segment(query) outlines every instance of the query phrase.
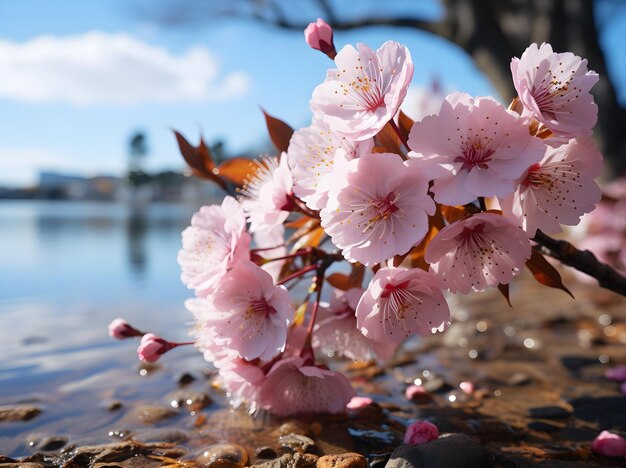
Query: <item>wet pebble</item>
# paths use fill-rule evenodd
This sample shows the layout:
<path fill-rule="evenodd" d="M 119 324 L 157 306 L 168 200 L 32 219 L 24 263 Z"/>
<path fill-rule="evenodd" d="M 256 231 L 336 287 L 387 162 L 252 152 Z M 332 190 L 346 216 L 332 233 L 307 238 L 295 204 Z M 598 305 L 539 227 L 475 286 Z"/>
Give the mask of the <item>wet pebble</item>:
<path fill-rule="evenodd" d="M 176 415 L 176 411 L 170 408 L 162 406 L 150 405 L 143 405 L 143 406 L 136 407 L 134 411 L 138 420 L 141 422 L 148 424 L 153 424 L 167 419 Z"/>
<path fill-rule="evenodd" d="M 460 434 L 451 434 L 421 445 L 403 445 L 394 450 L 385 468 L 473 468 L 477 467 L 488 468 L 493 467 L 493 460 L 487 451 L 473 438 Z"/>
<path fill-rule="evenodd" d="M 317 468 L 367 468 L 368 464 L 366 459 L 363 455 L 356 453 L 349 452 L 344 454 L 332 455 L 326 455 L 319 458 L 317 462 Z"/>
<path fill-rule="evenodd" d="M 275 450 L 271 447 L 267 446 L 262 446 L 264 447 L 258 447 L 255 451 L 255 456 L 259 459 L 271 460 L 277 457 L 277 454 Z"/>
<path fill-rule="evenodd" d="M 426 392 L 431 393 L 442 393 L 449 392 L 455 388 L 443 380 L 445 379 L 439 377 L 435 377 L 427 380 L 423 382 L 422 386 Z"/>
<path fill-rule="evenodd" d="M 543 407 L 537 407 L 529 409 L 529 413 L 532 418 L 545 419 L 557 419 L 569 417 L 572 413 L 568 409 L 558 406 L 545 406 Z"/>
<path fill-rule="evenodd" d="M 27 421 L 31 419 L 40 414 L 42 410 L 38 407 L 33 405 L 12 405 L 8 406 L 0 406 L 0 422 L 23 421 Z"/>
<path fill-rule="evenodd" d="M 244 448 L 236 444 L 225 443 L 210 446 L 202 450 L 195 460 L 196 464 L 200 467 L 213 468 L 241 468 L 247 465 L 248 459 L 247 453 Z"/>
<path fill-rule="evenodd" d="M 535 421 L 528 423 L 527 427 L 532 430 L 540 432 L 551 433 L 562 431 L 562 427 L 552 424 L 544 422 L 538 421 Z"/>
<path fill-rule="evenodd" d="M 176 377 L 177 382 L 180 386 L 184 386 L 189 384 L 196 380 L 196 378 L 191 374 L 186 372 Z"/>
<path fill-rule="evenodd" d="M 285 454 L 278 458 L 258 464 L 252 465 L 252 468 L 316 468 L 318 457 L 313 454 L 307 454 L 296 453 L 292 454 Z"/>
<path fill-rule="evenodd" d="M 49 436 L 41 439 L 35 442 L 29 442 L 29 444 L 38 450 L 45 451 L 56 451 L 62 448 L 66 445 L 68 441 L 66 438 L 58 436 Z"/>
<path fill-rule="evenodd" d="M 188 434 L 180 430 L 163 428 L 165 429 L 158 429 L 140 432 L 133 437 L 134 440 L 145 443 L 154 442 L 177 443 L 181 443 L 186 441 L 190 438 Z"/>
<path fill-rule="evenodd" d="M 196 411 L 212 404 L 212 398 L 207 394 L 202 392 L 181 390 L 170 394 L 167 399 L 172 407 L 175 408 L 183 407 L 191 411 Z"/>
<path fill-rule="evenodd" d="M 532 381 L 531 377 L 527 374 L 521 372 L 517 372 L 511 376 L 507 379 L 507 384 L 511 386 L 524 386 L 530 384 Z"/>
<path fill-rule="evenodd" d="M 277 428 L 272 431 L 272 436 L 277 437 L 293 433 L 306 435 L 310 435 L 310 430 L 308 425 L 303 422 L 299 421 L 287 421 Z"/>
<path fill-rule="evenodd" d="M 279 436 L 278 441 L 281 447 L 291 452 L 306 453 L 317 453 L 319 450 L 314 440 L 304 435 L 295 433 L 292 433 Z"/>

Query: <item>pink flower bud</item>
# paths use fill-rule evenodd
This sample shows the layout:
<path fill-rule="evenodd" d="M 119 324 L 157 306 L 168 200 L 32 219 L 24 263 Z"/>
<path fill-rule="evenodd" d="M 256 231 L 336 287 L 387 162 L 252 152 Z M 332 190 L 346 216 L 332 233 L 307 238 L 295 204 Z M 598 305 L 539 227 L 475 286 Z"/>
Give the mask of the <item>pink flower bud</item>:
<path fill-rule="evenodd" d="M 347 409 L 354 410 L 366 407 L 373 404 L 374 402 L 371 398 L 367 397 L 355 396 L 350 400 L 346 406 Z"/>
<path fill-rule="evenodd" d="M 109 336 L 113 338 L 119 339 L 123 339 L 133 337 L 141 336 L 144 334 L 133 327 L 127 322 L 121 318 L 117 318 L 110 323 L 108 327 Z"/>
<path fill-rule="evenodd" d="M 176 346 L 176 344 L 168 341 L 153 334 L 149 333 L 143 336 L 137 350 L 138 358 L 143 361 L 150 362 L 154 362 L 158 360 L 162 354 L 163 354 Z"/>
<path fill-rule="evenodd" d="M 594 440 L 592 444 L 592 450 L 605 456 L 612 457 L 626 457 L 626 440 L 618 434 L 615 434 L 605 430 L 600 433 Z"/>
<path fill-rule="evenodd" d="M 607 379 L 612 380 L 618 382 L 622 382 L 626 381 L 626 365 L 618 365 L 612 368 L 607 370 L 604 375 Z"/>
<path fill-rule="evenodd" d="M 407 427 L 404 438 L 404 444 L 418 445 L 435 440 L 439 437 L 439 430 L 435 425 L 427 421 L 416 421 Z"/>
<path fill-rule="evenodd" d="M 333 31 L 330 25 L 323 20 L 319 18 L 315 23 L 310 23 L 304 32 L 305 40 L 308 45 L 313 49 L 321 51 L 332 59 L 337 55 L 333 40 Z"/>
<path fill-rule="evenodd" d="M 472 382 L 468 381 L 464 381 L 459 384 L 460 389 L 465 393 L 469 395 L 471 395 L 474 391 L 474 386 Z"/>

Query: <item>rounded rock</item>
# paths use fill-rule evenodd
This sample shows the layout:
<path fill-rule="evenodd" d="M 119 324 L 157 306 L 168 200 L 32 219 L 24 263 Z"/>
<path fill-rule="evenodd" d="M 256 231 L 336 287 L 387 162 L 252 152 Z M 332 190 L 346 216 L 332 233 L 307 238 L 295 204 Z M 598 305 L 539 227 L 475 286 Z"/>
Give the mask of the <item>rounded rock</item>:
<path fill-rule="evenodd" d="M 243 468 L 248 462 L 248 455 L 244 448 L 236 444 L 225 443 L 210 446 L 201 451 L 199 455 L 196 458 L 196 463 L 199 467 L 214 468 Z"/>
<path fill-rule="evenodd" d="M 319 458 L 317 462 L 317 468 L 367 468 L 368 464 L 366 459 L 363 455 L 356 453 L 349 452 L 344 454 L 332 455 L 326 455 Z"/>

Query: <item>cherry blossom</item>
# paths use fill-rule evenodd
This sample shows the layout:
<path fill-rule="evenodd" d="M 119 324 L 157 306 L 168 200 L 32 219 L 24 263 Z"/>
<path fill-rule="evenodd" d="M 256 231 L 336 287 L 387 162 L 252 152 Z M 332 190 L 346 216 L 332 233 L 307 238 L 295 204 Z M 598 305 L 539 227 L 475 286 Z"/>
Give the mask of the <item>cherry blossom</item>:
<path fill-rule="evenodd" d="M 363 154 L 369 153 L 373 147 L 373 140 L 369 139 L 359 142 L 339 136 L 329 129 L 318 119 L 311 126 L 295 131 L 290 141 L 288 152 L 289 165 L 292 170 L 294 185 L 293 192 L 304 201 L 309 208 L 316 210 L 322 209 L 326 204 L 328 191 L 336 177 L 336 154 L 338 150 L 344 150 L 338 161 L 350 160 Z"/>
<path fill-rule="evenodd" d="M 382 359 L 388 359 L 392 357 L 397 346 L 392 342 L 371 340 L 363 335 L 357 327 L 357 322 L 355 313 L 358 303 L 364 292 L 362 288 L 352 288 L 346 291 L 334 290 L 329 304 L 320 307 L 313 335 L 312 343 L 314 348 L 319 349 L 328 354 L 342 356 L 357 361 L 365 361 L 378 357 Z"/>
<path fill-rule="evenodd" d="M 242 261 L 236 264 L 220 281 L 213 296 L 201 305 L 209 309 L 203 316 L 204 321 L 203 325 L 214 329 L 217 336 L 224 339 L 228 348 L 237 351 L 240 357 L 250 361 L 256 358 L 268 361 L 284 349 L 287 333 L 287 326 L 293 314 L 289 294 L 284 286 L 275 286 L 269 273 L 251 262 Z"/>
<path fill-rule="evenodd" d="M 339 135 L 356 140 L 365 140 L 377 134 L 390 119 L 394 117 L 405 97 L 413 75 L 414 67 L 409 51 L 405 46 L 393 41 L 387 41 L 375 52 L 364 44 L 357 44 L 357 49 L 350 45 L 345 46 L 337 55 L 335 59 L 338 68 L 329 70 L 325 82 L 317 86 L 313 93 L 311 104 L 314 114 L 320 118 Z"/>
<path fill-rule="evenodd" d="M 519 59 L 516 57 L 511 60 L 511 69 L 514 85 L 524 109 L 522 114 L 534 117 L 552 131 L 555 135 L 570 138 L 590 135 L 597 120 L 598 109 L 589 90 L 600 80 L 598 74 L 587 69 L 587 61 L 569 52 L 563 53 L 554 53 L 550 44 L 544 43 L 539 46 L 533 42 L 525 51 Z"/>
<path fill-rule="evenodd" d="M 592 443 L 592 450 L 605 456 L 610 457 L 626 457 L 626 441 L 621 435 L 604 430 L 596 437 Z"/>
<path fill-rule="evenodd" d="M 512 224 L 503 216 L 493 213 L 479 213 L 456 222 L 443 228 L 428 245 L 425 255 L 426 262 L 430 263 L 430 269 L 450 291 L 465 294 L 473 289 L 479 291 L 502 284 L 508 284 L 521 270 L 531 254 L 531 247 L 528 237 L 524 231 Z"/>
<path fill-rule="evenodd" d="M 221 205 L 202 206 L 198 212 L 193 215 L 190 226 L 185 229 L 182 234 L 182 249 L 177 256 L 182 272 L 181 278 L 183 283 L 189 287 L 195 289 L 198 296 L 207 296 L 212 292 L 217 282 L 236 261 L 249 258 L 250 235 L 246 231 L 246 219 L 241 206 L 234 197 L 226 196 Z"/>
<path fill-rule="evenodd" d="M 601 198 L 601 191 L 593 179 L 601 174 L 602 157 L 591 140 L 587 138 L 569 140 L 568 144 L 562 145 L 555 148 L 548 147 L 543 159 L 529 168 L 523 176 L 517 190 L 500 201 L 503 214 L 524 229 L 530 237 L 534 236 L 537 229 L 549 234 L 561 231 L 560 224 L 577 225 L 582 215 L 592 211 Z"/>
<path fill-rule="evenodd" d="M 223 361 L 218 367 L 219 371 L 219 376 L 229 394 L 231 405 L 236 408 L 243 404 L 248 404 L 250 413 L 256 412 L 260 392 L 265 376 L 261 368 L 242 359 L 232 359 L 227 361 Z"/>
<path fill-rule="evenodd" d="M 293 202 L 291 198 L 293 183 L 291 172 L 288 166 L 287 157 L 284 153 L 280 159 L 273 157 L 266 157 L 256 161 L 256 169 L 254 173 L 246 182 L 241 192 L 241 204 L 250 224 L 249 231 L 254 232 L 261 230 L 269 230 L 283 223 L 287 218 Z"/>
<path fill-rule="evenodd" d="M 364 155 L 349 162 L 345 176 L 338 179 L 335 185 L 329 192 L 329 199 L 326 207 L 320 214 L 322 226 L 331 237 L 334 244 L 343 251 L 344 257 L 350 261 L 358 261 L 366 265 L 374 264 L 398 254 L 404 254 L 414 245 L 421 241 L 428 229 L 428 215 L 434 214 L 435 208 L 434 202 L 427 194 L 428 185 L 418 166 L 403 162 L 399 155 L 390 153 Z"/>
<path fill-rule="evenodd" d="M 403 441 L 405 444 L 414 445 L 418 445 L 438 439 L 439 435 L 439 431 L 437 426 L 427 421 L 415 421 L 408 426 L 405 433 Z"/>
<path fill-rule="evenodd" d="M 253 233 L 253 240 L 256 248 L 263 250 L 254 253 L 264 259 L 270 260 L 276 258 L 284 257 L 287 253 L 287 249 L 285 245 L 285 230 L 284 225 L 280 224 L 269 229 L 257 231 Z M 285 262 L 284 260 L 275 260 L 261 265 L 261 268 L 269 273 L 275 282 L 277 282 Z"/>
<path fill-rule="evenodd" d="M 373 340 L 390 342 L 398 344 L 413 334 L 426 336 L 437 331 L 442 331 L 448 327 L 450 320 L 450 312 L 438 282 L 430 273 L 420 269 L 413 269 L 385 267 L 377 271 L 356 307 L 357 326 L 364 335 Z"/>
<path fill-rule="evenodd" d="M 347 379 L 339 373 L 321 367 L 306 363 L 304 359 L 299 357 L 287 357 L 275 363 L 267 375 L 260 392 L 260 402 L 262 407 L 280 416 L 303 413 L 335 413 L 344 412 L 348 403 L 356 394 Z"/>
<path fill-rule="evenodd" d="M 431 115 L 414 124 L 409 134 L 408 143 L 411 150 L 409 156 L 415 159 L 428 177 L 435 180 L 432 190 L 436 201 L 450 205 L 460 205 L 472 202 L 478 197 L 506 196 L 515 189 L 516 181 L 530 165 L 539 161 L 544 153 L 544 142 L 530 135 L 525 120 L 515 113 L 506 109 L 490 97 L 473 98 L 464 93 L 454 93 L 447 96 L 438 115 Z"/>

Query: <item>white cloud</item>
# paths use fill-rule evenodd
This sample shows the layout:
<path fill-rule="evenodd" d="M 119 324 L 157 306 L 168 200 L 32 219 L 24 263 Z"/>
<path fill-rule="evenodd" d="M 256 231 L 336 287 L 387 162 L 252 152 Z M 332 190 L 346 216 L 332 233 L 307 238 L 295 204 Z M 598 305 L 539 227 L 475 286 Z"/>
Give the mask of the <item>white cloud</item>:
<path fill-rule="evenodd" d="M 113 34 L 101 32 L 89 32 L 82 35 L 62 37 L 40 36 L 23 43 L 19 43 L 0 39 L 0 98 L 32 102 L 67 102 L 82 106 L 98 104 L 127 105 L 160 102 L 205 102 L 231 99 L 245 94 L 250 86 L 250 79 L 245 73 L 237 71 L 221 76 L 218 64 L 208 48 L 201 46 L 191 48 L 181 55 L 173 55 L 164 48 L 148 44 L 127 34 Z"/>

